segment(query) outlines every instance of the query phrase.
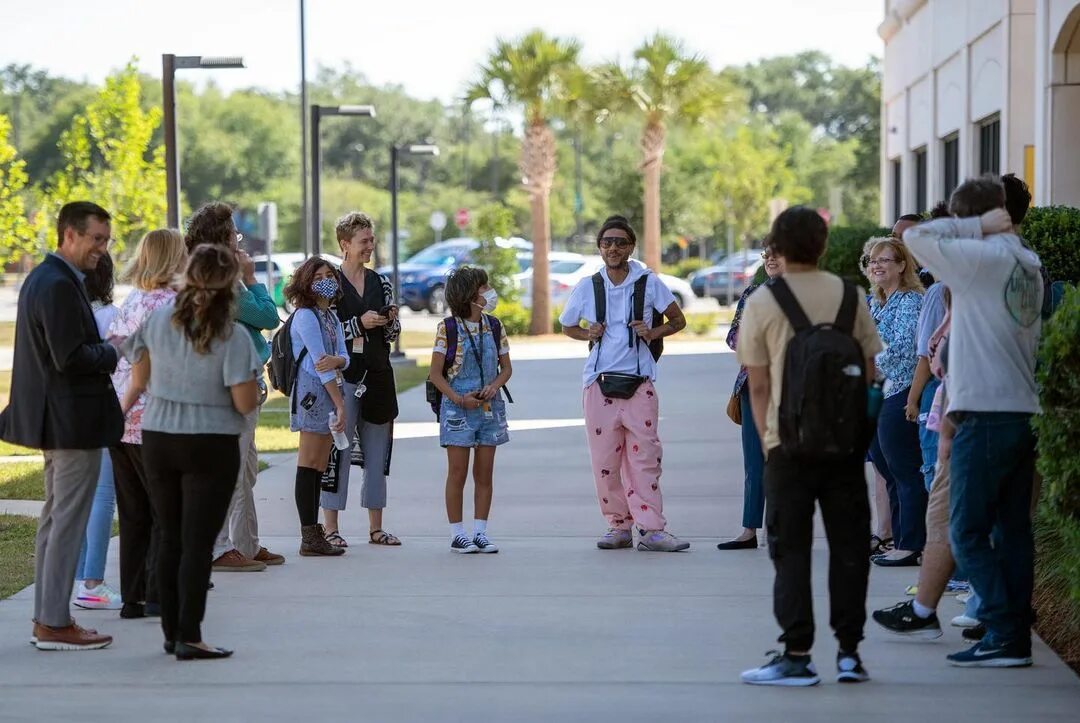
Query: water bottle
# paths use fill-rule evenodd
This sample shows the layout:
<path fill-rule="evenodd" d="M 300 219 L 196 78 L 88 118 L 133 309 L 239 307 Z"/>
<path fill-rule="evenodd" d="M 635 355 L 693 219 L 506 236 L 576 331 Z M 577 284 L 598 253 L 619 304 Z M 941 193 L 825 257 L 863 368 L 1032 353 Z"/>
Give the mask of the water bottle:
<path fill-rule="evenodd" d="M 336 448 L 341 451 L 347 450 L 350 446 L 348 438 L 344 431 L 333 431 L 332 434 Z M 332 427 L 336 424 L 337 420 L 336 412 L 330 411 L 328 423 Z"/>
<path fill-rule="evenodd" d="M 884 398 L 884 380 L 879 374 L 870 384 L 867 395 L 868 403 L 868 416 L 871 421 L 876 423 L 882 407 Z"/>

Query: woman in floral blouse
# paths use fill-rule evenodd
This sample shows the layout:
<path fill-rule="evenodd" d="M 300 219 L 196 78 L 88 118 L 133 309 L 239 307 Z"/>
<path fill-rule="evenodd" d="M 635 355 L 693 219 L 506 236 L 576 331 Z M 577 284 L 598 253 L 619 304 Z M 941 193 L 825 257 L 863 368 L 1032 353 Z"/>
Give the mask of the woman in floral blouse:
<path fill-rule="evenodd" d="M 748 374 L 746 367 L 741 367 L 736 380 L 732 395 L 739 398 L 742 422 L 741 430 L 744 464 L 743 532 L 735 539 L 717 544 L 719 550 L 756 549 L 758 545 L 756 531 L 762 527 L 765 502 L 763 486 L 764 456 L 758 432 L 753 420 L 752 410 L 747 382 Z M 739 301 L 727 338 L 727 344 L 733 351 L 737 348 L 738 332 L 746 300 L 761 285 L 752 283 L 743 293 Z M 783 273 L 783 259 L 773 255 L 768 246 L 762 253 L 765 271 L 770 279 Z"/>
<path fill-rule="evenodd" d="M 138 618 L 157 612 L 158 598 L 154 575 L 159 533 L 154 523 L 142 459 L 142 418 L 147 399 L 144 393 L 132 402 L 125 420 L 125 429 L 120 443 L 109 450 L 113 464 L 120 533 L 120 571 L 122 606 L 120 615 L 124 618 Z M 147 233 L 139 243 L 133 259 L 122 278 L 134 287 L 125 299 L 110 326 L 109 336 L 130 337 L 137 331 L 152 312 L 172 301 L 177 295 L 176 285 L 187 261 L 187 254 L 182 235 L 174 229 L 159 229 Z M 132 366 L 127 359 L 121 358 L 112 377 L 113 384 L 123 406 L 130 387 Z"/>
<path fill-rule="evenodd" d="M 917 425 L 906 420 L 905 405 L 916 367 L 916 331 L 924 292 L 913 258 L 904 244 L 896 239 L 873 239 L 863 260 L 866 274 L 872 286 L 870 309 L 886 348 L 877 357 L 877 371 L 885 380 L 885 398 L 878 421 L 877 432 L 870 448 L 871 460 L 885 479 L 890 499 L 895 549 L 871 558 L 876 565 L 893 567 L 917 565 L 926 537 L 925 519 L 927 494 L 921 469 L 922 460 Z"/>

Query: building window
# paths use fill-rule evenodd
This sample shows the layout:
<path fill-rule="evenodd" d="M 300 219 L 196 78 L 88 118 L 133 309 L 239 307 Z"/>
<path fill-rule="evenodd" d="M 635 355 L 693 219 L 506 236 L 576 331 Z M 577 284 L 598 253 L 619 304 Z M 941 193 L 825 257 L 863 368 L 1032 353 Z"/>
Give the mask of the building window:
<path fill-rule="evenodd" d="M 959 184 L 959 137 L 954 134 L 943 140 L 943 185 L 944 201 L 948 201 L 952 193 Z"/>
<path fill-rule="evenodd" d="M 900 159 L 896 159 L 891 162 L 892 170 L 892 215 L 894 219 L 898 218 L 902 213 L 901 207 L 902 201 L 902 165 Z"/>
<path fill-rule="evenodd" d="M 924 147 L 915 151 L 915 170 L 916 192 L 915 198 L 916 204 L 916 213 L 922 213 L 927 210 L 928 204 L 927 149 Z"/>
<path fill-rule="evenodd" d="M 979 174 L 987 174 L 1000 175 L 1000 118 L 994 117 L 993 119 L 982 122 L 979 126 Z"/>

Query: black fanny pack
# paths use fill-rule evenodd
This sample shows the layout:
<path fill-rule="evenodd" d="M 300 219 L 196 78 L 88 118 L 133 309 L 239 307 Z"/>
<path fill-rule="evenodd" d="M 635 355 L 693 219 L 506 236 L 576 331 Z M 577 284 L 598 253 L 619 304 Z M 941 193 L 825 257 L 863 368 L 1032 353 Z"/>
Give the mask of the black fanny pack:
<path fill-rule="evenodd" d="M 632 374 L 620 373 L 601 373 L 598 378 L 598 382 L 601 393 L 606 397 L 621 399 L 629 399 L 633 397 L 637 390 L 647 377 Z"/>

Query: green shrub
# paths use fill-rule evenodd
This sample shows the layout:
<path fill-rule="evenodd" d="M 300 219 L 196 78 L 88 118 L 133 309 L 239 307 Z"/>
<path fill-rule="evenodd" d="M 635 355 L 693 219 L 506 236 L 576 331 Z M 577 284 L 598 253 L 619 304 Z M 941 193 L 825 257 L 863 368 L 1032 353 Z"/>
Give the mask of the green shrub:
<path fill-rule="evenodd" d="M 858 285 L 865 287 L 867 283 L 859 264 L 865 242 L 872 237 L 890 236 L 891 229 L 869 226 L 848 227 L 837 226 L 830 228 L 826 251 L 819 264 L 820 268 L 842 277 Z"/>
<path fill-rule="evenodd" d="M 687 325 L 686 329 L 688 333 L 697 336 L 704 336 L 713 333 L 717 328 L 720 322 L 720 315 L 717 313 L 692 313 L 685 315 Z"/>
<path fill-rule="evenodd" d="M 560 334 L 563 332 L 563 328 L 560 319 L 561 314 L 563 310 L 563 306 L 559 306 L 552 309 L 553 325 L 553 333 Z"/>
<path fill-rule="evenodd" d="M 701 259 L 700 256 L 683 260 L 673 264 L 663 264 L 661 268 L 661 272 L 681 279 L 685 279 L 692 273 L 710 265 L 710 262 L 706 259 Z"/>
<path fill-rule="evenodd" d="M 509 336 L 527 335 L 530 327 L 531 315 L 529 310 L 524 308 L 521 304 L 515 301 L 500 300 L 493 314 L 501 321 L 505 333 Z"/>
<path fill-rule="evenodd" d="M 1033 208 L 1029 210 L 1021 229 L 1023 236 L 1039 255 L 1052 280 L 1080 283 L 1080 209 L 1061 206 Z"/>

